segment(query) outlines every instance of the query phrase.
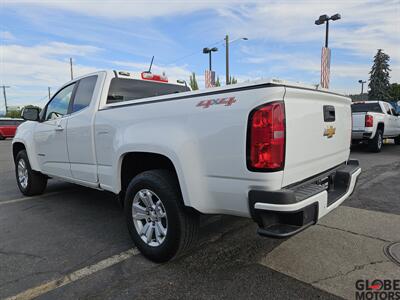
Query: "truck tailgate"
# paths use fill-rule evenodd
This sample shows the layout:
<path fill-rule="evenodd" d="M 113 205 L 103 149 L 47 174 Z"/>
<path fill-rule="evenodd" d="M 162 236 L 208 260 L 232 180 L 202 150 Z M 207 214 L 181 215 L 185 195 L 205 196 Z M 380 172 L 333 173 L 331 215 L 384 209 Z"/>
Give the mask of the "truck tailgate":
<path fill-rule="evenodd" d="M 314 176 L 341 164 L 348 160 L 350 150 L 351 128 L 351 114 L 350 99 L 345 97 L 332 94 L 315 91 L 291 88 L 287 88 L 284 99 L 286 115 L 286 148 L 284 173 L 282 186 L 286 186 Z"/>
<path fill-rule="evenodd" d="M 366 113 L 364 112 L 358 112 L 352 114 L 353 122 L 353 131 L 364 131 L 365 129 L 365 117 Z"/>

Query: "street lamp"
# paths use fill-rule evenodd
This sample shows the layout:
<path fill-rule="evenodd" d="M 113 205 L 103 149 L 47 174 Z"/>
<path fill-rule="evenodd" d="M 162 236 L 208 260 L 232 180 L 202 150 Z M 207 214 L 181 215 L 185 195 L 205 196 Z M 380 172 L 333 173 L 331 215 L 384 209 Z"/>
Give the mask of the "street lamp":
<path fill-rule="evenodd" d="M 227 34 L 226 37 L 224 39 L 226 43 L 226 85 L 230 84 L 229 71 L 229 43 L 232 43 L 239 40 L 248 40 L 248 38 L 246 37 L 239 38 L 234 40 L 230 42 L 229 41 L 229 37 Z"/>
<path fill-rule="evenodd" d="M 10 88 L 10 86 L 7 86 L 4 85 L 0 86 L 3 90 L 3 94 L 5 106 L 5 114 L 6 116 L 8 111 L 7 110 L 8 105 L 7 103 L 6 88 Z"/>
<path fill-rule="evenodd" d="M 330 73 L 330 50 L 328 47 L 329 25 L 329 20 L 335 21 L 341 19 L 341 15 L 337 13 L 337 14 L 334 15 L 330 17 L 327 15 L 321 15 L 315 22 L 316 25 L 321 25 L 325 23 L 326 23 L 325 45 L 326 46 L 322 48 L 321 57 L 321 86 L 326 89 L 330 88 L 329 87 Z"/>
<path fill-rule="evenodd" d="M 361 84 L 361 92 L 360 96 L 361 94 L 361 100 L 363 97 L 362 94 L 363 96 L 363 91 L 364 83 L 366 83 L 366 81 L 361 80 L 357 81 Z"/>
<path fill-rule="evenodd" d="M 328 48 L 328 44 L 329 26 L 329 20 L 335 21 L 341 19 L 341 15 L 337 13 L 337 14 L 334 15 L 330 17 L 327 16 L 329 15 L 321 15 L 315 22 L 316 25 L 321 25 L 325 23 L 326 23 L 326 28 L 325 43 L 325 47 Z"/>
<path fill-rule="evenodd" d="M 203 53 L 205 54 L 209 54 L 209 68 L 210 72 L 212 70 L 212 66 L 211 53 L 214 52 L 218 51 L 218 48 L 214 47 L 212 48 L 203 48 Z"/>

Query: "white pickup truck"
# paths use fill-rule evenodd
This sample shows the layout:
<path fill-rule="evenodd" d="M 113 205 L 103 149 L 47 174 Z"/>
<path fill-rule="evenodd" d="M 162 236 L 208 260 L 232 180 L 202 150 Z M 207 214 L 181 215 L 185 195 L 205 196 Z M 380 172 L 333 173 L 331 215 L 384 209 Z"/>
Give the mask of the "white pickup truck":
<path fill-rule="evenodd" d="M 148 258 L 158 262 L 167 261 L 185 252 L 196 239 L 199 214 L 226 214 L 251 218 L 259 224 L 258 234 L 272 237 L 284 237 L 292 235 L 313 224 L 343 202 L 354 190 L 357 178 L 361 171 L 357 161 L 349 160 L 351 133 L 351 102 L 349 98 L 312 87 L 275 80 L 240 84 L 191 92 L 185 83 L 149 73 L 133 74 L 128 72 L 100 71 L 74 80 L 64 85 L 52 98 L 40 113 L 32 108 L 24 110 L 22 118 L 29 120 L 19 127 L 12 146 L 18 186 L 24 195 L 40 194 L 44 191 L 48 178 L 57 178 L 96 189 L 111 191 L 122 199 L 129 232 L 138 249 Z"/>
<path fill-rule="evenodd" d="M 388 138 L 394 138 L 395 144 L 400 145 L 400 117 L 390 103 L 382 101 L 369 101 L 365 102 L 356 102 L 352 104 L 352 116 L 353 120 L 352 139 L 352 144 L 367 143 L 371 152 L 380 152 L 383 144 L 383 139 Z"/>

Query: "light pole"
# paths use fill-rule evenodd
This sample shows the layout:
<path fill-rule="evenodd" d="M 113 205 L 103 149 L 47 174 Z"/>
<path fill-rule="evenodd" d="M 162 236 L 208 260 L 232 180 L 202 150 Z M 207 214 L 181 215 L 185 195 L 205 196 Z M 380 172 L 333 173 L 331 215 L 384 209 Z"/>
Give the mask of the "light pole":
<path fill-rule="evenodd" d="M 10 86 L 7 86 L 3 85 L 1 86 L 3 90 L 3 94 L 5 105 L 5 114 L 6 116 L 8 111 L 7 108 L 7 101 L 6 92 L 6 88 L 10 88 Z"/>
<path fill-rule="evenodd" d="M 209 69 L 211 72 L 212 68 L 212 62 L 211 53 L 214 52 L 218 51 L 218 48 L 214 47 L 212 48 L 203 48 L 203 53 L 205 54 L 209 54 Z"/>
<path fill-rule="evenodd" d="M 327 15 L 321 15 L 315 22 L 316 25 L 321 25 L 325 23 L 326 23 L 326 27 L 325 42 L 325 47 L 328 48 L 329 27 L 329 22 L 330 20 L 335 21 L 341 19 L 341 15 L 337 13 L 337 14 L 334 15 L 330 17 Z"/>
<path fill-rule="evenodd" d="M 70 57 L 70 72 L 71 80 L 73 80 L 73 64 L 72 57 Z"/>
<path fill-rule="evenodd" d="M 229 41 L 229 37 L 227 34 L 224 39 L 226 44 L 226 85 L 230 84 L 229 71 L 229 43 L 232 43 L 238 40 L 248 40 L 248 38 L 244 37 L 243 38 L 239 38 L 230 42 Z"/>
<path fill-rule="evenodd" d="M 337 14 L 334 15 L 330 17 L 327 15 L 321 15 L 315 22 L 316 25 L 321 25 L 325 23 L 326 24 L 325 43 L 325 47 L 322 48 L 321 57 L 321 86 L 326 89 L 330 88 L 329 87 L 330 75 L 330 61 L 331 53 L 329 48 L 328 48 L 329 26 L 329 22 L 330 20 L 335 21 L 341 19 L 341 15 L 337 13 Z"/>
<path fill-rule="evenodd" d="M 364 83 L 366 83 L 366 81 L 361 80 L 357 81 L 361 84 L 361 92 L 360 96 L 361 94 L 361 100 L 363 97 L 363 91 Z"/>

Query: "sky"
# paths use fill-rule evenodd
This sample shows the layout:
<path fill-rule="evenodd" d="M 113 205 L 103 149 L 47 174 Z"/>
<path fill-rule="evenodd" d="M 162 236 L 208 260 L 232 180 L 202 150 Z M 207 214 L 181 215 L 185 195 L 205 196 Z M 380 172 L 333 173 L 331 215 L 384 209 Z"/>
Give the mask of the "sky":
<path fill-rule="evenodd" d="M 195 72 L 201 89 L 204 87 L 204 71 L 208 66 L 208 56 L 202 53 L 203 47 L 216 46 L 219 52 L 213 53 L 213 68 L 223 84 L 225 80 L 225 53 L 224 38 L 227 33 L 230 39 L 230 72 L 240 82 L 265 78 L 276 78 L 313 84 L 320 83 L 320 55 L 325 36 L 325 27 L 313 24 L 319 15 L 340 13 L 343 19 L 330 23 L 329 46 L 332 52 L 330 89 L 345 94 L 360 93 L 359 79 L 368 80 L 374 54 L 380 48 L 391 57 L 391 82 L 400 82 L 400 0 L 362 1 L 343 0 L 329 1 L 279 1 L 197 0 L 193 1 L 171 0 L 124 1 L 60 0 L 0 0 L 0 85 L 10 86 L 7 91 L 8 106 L 32 104 L 43 106 L 48 100 L 48 86 L 54 93 L 59 86 L 70 80 L 69 57 L 73 58 L 75 77 L 97 70 L 106 69 L 141 71 L 148 69 L 151 57 L 155 55 L 153 73 L 165 72 L 167 76 L 187 80 L 191 72 Z M 0 112 L 4 107 L 3 98 L 0 94 Z"/>

